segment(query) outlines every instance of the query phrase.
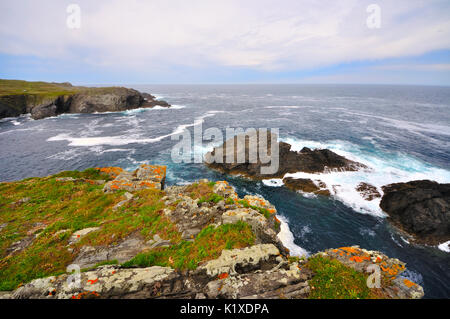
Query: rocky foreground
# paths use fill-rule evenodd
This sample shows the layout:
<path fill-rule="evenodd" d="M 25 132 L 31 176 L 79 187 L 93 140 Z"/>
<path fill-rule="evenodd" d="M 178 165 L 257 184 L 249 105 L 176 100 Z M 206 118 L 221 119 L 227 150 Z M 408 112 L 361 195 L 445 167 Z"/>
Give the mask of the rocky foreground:
<path fill-rule="evenodd" d="M 227 182 L 200 180 L 189 185 L 165 187 L 166 167 L 153 165 L 143 165 L 132 173 L 119 168 L 103 168 L 66 172 L 43 178 L 32 178 L 17 182 L 0 183 L 0 289 L 2 298 L 82 299 L 87 298 L 422 298 L 423 288 L 400 275 L 405 269 L 405 263 L 376 251 L 367 251 L 356 246 L 331 249 L 306 257 L 291 256 L 278 237 L 280 226 L 275 207 L 262 197 L 248 195 L 241 199 Z M 373 265 L 380 271 L 379 288 L 368 288 Z"/>
<path fill-rule="evenodd" d="M 131 89 L 122 87 L 105 87 L 91 88 L 87 87 L 73 86 L 69 83 L 59 83 L 31 82 L 11 80 L 0 80 L 0 118 L 9 117 L 15 117 L 20 115 L 30 113 L 33 119 L 40 119 L 66 113 L 79 113 L 112 112 L 123 111 L 138 108 L 150 108 L 155 106 L 170 107 L 167 102 L 157 100 L 154 96 Z"/>

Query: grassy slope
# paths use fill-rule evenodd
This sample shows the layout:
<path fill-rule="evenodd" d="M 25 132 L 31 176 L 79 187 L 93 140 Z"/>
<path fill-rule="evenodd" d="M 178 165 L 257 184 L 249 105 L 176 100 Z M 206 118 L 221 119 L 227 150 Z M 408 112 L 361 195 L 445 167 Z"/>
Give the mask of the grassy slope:
<path fill-rule="evenodd" d="M 101 179 L 106 180 L 110 177 L 93 168 L 82 172 L 70 171 L 43 178 L 30 178 L 16 182 L 0 183 L 0 225 L 7 224 L 0 232 L 0 290 L 11 290 L 21 284 L 36 278 L 63 273 L 68 265 L 72 262 L 83 245 L 99 246 L 114 244 L 133 233 L 139 232 L 145 239 L 150 239 L 155 234 L 176 244 L 169 248 L 158 248 L 147 254 L 140 254 L 127 265 L 165 265 L 179 269 L 194 268 L 201 262 L 218 257 L 222 250 L 249 246 L 255 241 L 250 226 L 244 223 L 238 223 L 234 225 L 225 225 L 217 228 L 207 227 L 191 242 L 182 241 L 176 226 L 162 214 L 164 192 L 150 189 L 134 193 L 136 199 L 115 210 L 111 208 L 123 199 L 123 191 L 105 195 L 102 190 L 103 186 L 88 181 Z M 73 252 L 69 252 L 66 247 L 72 233 L 83 228 L 101 226 L 99 230 L 88 234 L 75 244 Z M 192 187 L 191 196 L 196 197 L 211 193 L 213 184 L 203 184 Z M 14 243 L 28 238 L 33 240 L 27 248 L 12 254 L 7 249 Z M 84 181 L 56 181 L 56 177 L 84 178 Z M 25 197 L 28 201 L 19 203 Z M 45 224 L 39 228 L 40 223 Z"/>
<path fill-rule="evenodd" d="M 0 79 L 0 96 L 9 95 L 18 95 L 22 94 L 37 95 L 56 96 L 74 93 L 80 89 L 79 87 L 73 87 L 69 85 L 61 83 L 34 82 L 18 80 L 8 80 Z"/>

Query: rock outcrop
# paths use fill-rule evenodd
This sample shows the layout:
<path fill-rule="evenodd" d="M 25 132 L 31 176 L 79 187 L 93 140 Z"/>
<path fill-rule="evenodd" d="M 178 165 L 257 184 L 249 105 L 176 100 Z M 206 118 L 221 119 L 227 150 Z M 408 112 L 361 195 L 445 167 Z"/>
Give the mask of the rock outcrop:
<path fill-rule="evenodd" d="M 112 176 L 114 180 L 107 182 L 104 187 L 105 193 L 123 190 L 130 192 L 138 191 L 143 189 L 150 188 L 162 190 L 164 186 L 166 174 L 166 166 L 158 165 L 152 165 L 142 164 L 138 169 L 133 172 L 129 172 L 118 168 L 111 170 L 111 168 L 99 168 L 100 171 L 106 172 Z"/>
<path fill-rule="evenodd" d="M 52 83 L 38 82 L 38 85 L 32 82 L 18 81 L 8 81 L 20 87 L 38 87 L 36 91 L 22 90 L 13 94 L 3 93 L 0 91 L 0 118 L 9 117 L 14 117 L 30 112 L 33 119 L 40 119 L 66 113 L 118 112 L 138 108 L 151 108 L 156 106 L 167 107 L 171 107 L 167 102 L 158 100 L 153 96 L 147 93 L 141 93 L 133 89 L 121 87 L 100 87 L 96 88 L 80 87 L 73 86 L 69 83 Z"/>
<path fill-rule="evenodd" d="M 326 186 L 323 182 L 319 180 L 314 182 L 310 179 L 306 179 L 287 177 L 283 179 L 284 185 L 288 188 L 295 191 L 301 191 L 301 192 L 317 194 L 317 195 L 330 196 L 330 193 Z"/>
<path fill-rule="evenodd" d="M 347 159 L 327 149 L 320 149 L 312 150 L 305 147 L 299 152 L 291 151 L 291 144 L 276 141 L 278 137 L 270 132 L 264 133 L 264 131 L 259 130 L 252 133 L 246 134 L 240 134 L 224 142 L 224 144 L 215 148 L 205 156 L 206 164 L 210 167 L 221 171 L 228 174 L 238 174 L 255 179 L 281 178 L 287 173 L 303 172 L 310 173 L 320 173 L 334 170 L 347 171 L 355 171 L 366 167 L 365 165 Z M 262 168 L 271 166 L 273 160 L 278 162 L 278 169 L 273 173 L 266 174 L 262 173 Z M 268 163 L 264 163 L 261 159 L 261 150 L 271 158 Z M 267 141 L 263 140 L 267 135 Z M 276 142 L 276 146 L 271 144 Z"/>
<path fill-rule="evenodd" d="M 342 247 L 335 249 L 329 249 L 316 254 L 338 260 L 343 264 L 359 272 L 368 273 L 380 274 L 380 291 L 384 298 L 403 299 L 418 299 L 424 297 L 424 292 L 422 287 L 401 275 L 406 269 L 405 264 L 399 260 L 394 258 L 390 258 L 379 251 L 373 251 L 362 249 L 358 246 L 353 246 L 349 247 Z M 389 282 L 391 285 L 382 285 L 381 281 Z M 375 285 L 377 283 L 371 282 Z"/>
<path fill-rule="evenodd" d="M 398 183 L 387 185 L 382 187 L 384 194 L 381 201 L 380 206 L 389 216 L 390 221 L 403 230 L 412 235 L 415 240 L 420 243 L 435 244 L 445 242 L 450 240 L 450 184 L 440 184 L 436 182 L 427 180 L 421 180 L 404 183 Z"/>
<path fill-rule="evenodd" d="M 364 182 L 362 182 L 357 185 L 356 189 L 361 195 L 365 200 L 370 201 L 374 200 L 375 198 L 379 198 L 382 196 L 381 195 L 375 186 L 372 185 Z"/>

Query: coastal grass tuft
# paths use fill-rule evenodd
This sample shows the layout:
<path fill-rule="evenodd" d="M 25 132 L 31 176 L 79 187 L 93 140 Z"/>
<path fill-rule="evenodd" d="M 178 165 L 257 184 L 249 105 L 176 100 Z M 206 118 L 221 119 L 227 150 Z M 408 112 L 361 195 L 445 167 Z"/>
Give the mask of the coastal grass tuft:
<path fill-rule="evenodd" d="M 349 267 L 334 259 L 325 256 L 317 255 L 316 256 L 310 257 L 305 265 L 308 268 L 313 271 L 314 275 L 312 279 L 308 282 L 311 288 L 309 299 L 376 299 L 381 297 L 379 289 L 370 289 L 367 285 L 367 278 L 368 276 Z"/>
<path fill-rule="evenodd" d="M 227 224 L 215 227 L 211 225 L 206 227 L 198 234 L 193 242 L 183 241 L 176 245 L 163 248 L 157 248 L 145 253 L 141 253 L 137 255 L 129 261 L 121 265 L 124 267 L 145 267 L 156 266 L 171 267 L 179 270 L 192 269 L 196 269 L 199 264 L 219 257 L 223 249 L 245 248 L 254 244 L 255 238 L 250 226 L 244 222 L 240 221 L 234 224 Z"/>

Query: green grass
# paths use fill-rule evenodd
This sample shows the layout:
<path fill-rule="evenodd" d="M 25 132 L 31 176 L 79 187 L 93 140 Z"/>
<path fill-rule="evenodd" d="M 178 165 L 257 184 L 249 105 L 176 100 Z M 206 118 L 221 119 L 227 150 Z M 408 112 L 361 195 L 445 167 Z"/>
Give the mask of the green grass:
<path fill-rule="evenodd" d="M 313 271 L 314 275 L 312 279 L 308 281 L 311 288 L 309 299 L 359 299 L 378 298 L 378 290 L 368 288 L 367 283 L 367 275 L 364 274 L 344 265 L 337 260 L 318 255 L 309 258 L 305 266 Z"/>
<path fill-rule="evenodd" d="M 0 79 L 0 96 L 5 95 L 15 95 L 20 94 L 56 96 L 74 93 L 79 89 L 77 87 L 73 87 L 63 83 L 34 82 L 25 81 L 19 80 L 8 80 Z"/>
<path fill-rule="evenodd" d="M 264 215 L 265 218 L 270 219 L 272 215 L 267 209 L 260 207 L 252 205 L 249 204 L 247 200 L 239 200 L 238 202 L 246 208 L 250 208 L 257 211 L 263 215 Z"/>
<path fill-rule="evenodd" d="M 199 199 L 198 203 L 199 205 L 203 203 L 204 202 L 209 202 L 217 204 L 218 203 L 223 200 L 225 198 L 215 193 L 212 193 L 208 196 L 210 197 L 203 196 Z"/>
<path fill-rule="evenodd" d="M 190 269 L 196 269 L 199 264 L 208 260 L 214 259 L 219 257 L 223 249 L 243 248 L 254 244 L 255 238 L 250 226 L 246 223 L 240 221 L 234 224 L 226 224 L 218 227 L 210 226 L 205 227 L 197 236 L 193 242 L 183 241 L 176 245 L 165 248 L 158 248 L 145 253 L 139 254 L 129 261 L 121 265 L 124 267 L 145 267 L 156 266 L 171 267 L 179 270 Z"/>
<path fill-rule="evenodd" d="M 76 257 L 82 245 L 101 246 L 113 244 L 134 233 L 138 233 L 147 240 L 158 234 L 164 239 L 177 243 L 181 242 L 181 236 L 176 227 L 163 214 L 164 203 L 161 199 L 164 195 L 163 191 L 149 189 L 134 193 L 136 200 L 127 203 L 117 210 L 111 209 L 122 200 L 124 191 L 107 194 L 103 193 L 103 186 L 89 183 L 91 179 L 109 180 L 109 176 L 94 169 L 89 169 L 81 172 L 75 171 L 63 172 L 50 177 L 38 178 L 29 178 L 21 181 L 0 183 L 0 224 L 8 224 L 0 233 L 0 290 L 13 290 L 20 284 L 28 282 L 33 279 L 62 273 Z M 72 233 L 80 229 L 97 226 L 102 228 L 88 234 L 75 244 L 73 253 L 67 250 L 68 241 Z M 28 238 L 33 240 L 27 248 L 12 254 L 7 250 L 14 242 Z M 56 177 L 66 177 L 81 178 L 89 181 L 56 181 Z M 33 233 L 28 233 L 37 223 L 43 223 L 42 229 L 38 229 Z M 17 202 L 25 197 L 29 200 L 20 204 Z M 55 235 L 59 230 L 66 230 L 66 232 Z"/>

